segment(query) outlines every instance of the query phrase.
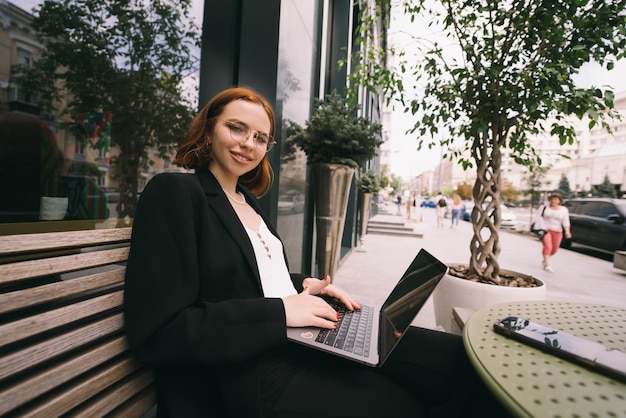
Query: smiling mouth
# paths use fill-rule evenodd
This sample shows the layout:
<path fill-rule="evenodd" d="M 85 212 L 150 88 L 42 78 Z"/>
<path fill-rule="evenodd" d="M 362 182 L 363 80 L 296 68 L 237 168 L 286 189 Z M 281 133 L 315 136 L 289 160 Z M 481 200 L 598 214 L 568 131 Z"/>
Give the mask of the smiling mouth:
<path fill-rule="evenodd" d="M 232 152 L 233 157 L 238 160 L 244 162 L 248 162 L 252 161 L 252 159 L 239 154 L 233 153 Z"/>

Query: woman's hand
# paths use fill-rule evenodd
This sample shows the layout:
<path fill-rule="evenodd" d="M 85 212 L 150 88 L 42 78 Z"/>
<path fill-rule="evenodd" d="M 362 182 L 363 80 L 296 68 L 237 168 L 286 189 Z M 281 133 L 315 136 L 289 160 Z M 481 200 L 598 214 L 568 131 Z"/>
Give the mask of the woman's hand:
<path fill-rule="evenodd" d="M 319 297 L 310 294 L 309 290 L 306 286 L 302 293 L 285 297 L 283 300 L 286 318 L 286 325 L 289 327 L 298 327 L 313 326 L 332 329 L 338 327 L 336 322 L 339 318 L 339 315 L 326 301 Z"/>
<path fill-rule="evenodd" d="M 325 295 L 337 298 L 345 305 L 348 310 L 361 309 L 361 305 L 343 290 L 331 284 L 329 275 L 326 275 L 322 280 L 314 278 L 307 278 L 303 280 L 303 286 L 309 289 L 309 293 L 313 295 Z"/>

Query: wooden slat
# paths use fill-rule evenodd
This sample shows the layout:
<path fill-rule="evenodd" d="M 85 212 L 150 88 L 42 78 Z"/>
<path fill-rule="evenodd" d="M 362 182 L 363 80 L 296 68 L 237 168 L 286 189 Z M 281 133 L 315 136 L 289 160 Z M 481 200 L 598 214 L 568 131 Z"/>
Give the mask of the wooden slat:
<path fill-rule="evenodd" d="M 75 416 L 86 417 L 102 417 L 109 413 L 141 391 L 152 383 L 154 379 L 153 375 L 149 370 L 144 370 L 135 377 L 118 385 L 113 386 L 104 396 L 99 396 L 95 401 L 90 403 L 86 406 L 77 411 Z"/>
<path fill-rule="evenodd" d="M 157 404 L 157 396 L 156 389 L 153 383 L 145 390 L 133 398 L 128 402 L 109 414 L 109 418 L 143 417 L 147 412 Z M 156 415 L 152 415 L 149 417 L 153 417 Z M 148 416 L 143 418 L 149 418 Z"/>
<path fill-rule="evenodd" d="M 116 284 L 124 281 L 125 268 L 120 266 L 118 269 L 63 281 L 7 293 L 0 295 L 0 314 L 3 314 L 72 296 L 80 294 Z"/>
<path fill-rule="evenodd" d="M 74 383 L 69 388 L 65 389 L 60 393 L 56 391 L 42 401 L 24 411 L 20 411 L 20 417 L 25 418 L 46 418 L 60 416 L 75 408 L 119 381 L 130 375 L 142 366 L 129 356 L 125 356 L 109 365 L 105 368 L 100 369 L 94 374 L 90 374 Z M 140 392 L 146 384 L 138 380 L 143 378 L 141 373 L 132 378 L 134 382 L 138 382 L 135 391 Z M 117 400 L 116 405 L 122 403 Z"/>
<path fill-rule="evenodd" d="M 84 247 L 130 240 L 131 228 L 123 228 L 92 230 L 63 232 L 53 233 L 28 234 L 0 236 L 0 254 L 5 255 L 18 254 L 26 252 L 53 250 L 65 248 L 80 247 Z"/>
<path fill-rule="evenodd" d="M 23 279 L 39 277 L 55 274 L 74 271 L 86 268 L 95 267 L 126 261 L 128 257 L 129 249 L 130 248 L 126 247 L 86 253 L 55 257 L 38 260 L 32 260 L 0 265 L 0 284 L 6 284 L 15 282 Z"/>
<path fill-rule="evenodd" d="M 0 236 L 0 281 L 0 285 L 9 285 L 13 291 L 0 295 L 0 312 L 6 322 L 10 316 L 15 320 L 0 325 L 0 347 L 13 347 L 11 351 L 4 349 L 0 358 L 0 416 L 18 413 L 20 417 L 99 416 L 137 417 L 154 407 L 157 401 L 152 372 L 132 359 L 126 338 L 123 334 L 123 313 L 119 311 L 123 303 L 123 285 L 125 269 L 122 265 L 128 258 L 131 228 L 88 230 Z M 34 285 L 33 279 L 92 268 L 105 266 L 104 268 L 77 273 L 69 276 L 81 276 L 58 282 Z M 91 322 L 76 322 L 107 312 Z M 54 303 L 62 306 L 43 312 L 38 307 L 51 309 Z M 101 289 L 109 293 L 93 297 Z M 20 311 L 32 309 L 26 318 Z M 81 323 L 77 328 L 70 326 L 73 322 Z M 77 303 L 83 296 L 93 296 Z M 19 285 L 25 289 L 15 290 Z"/>
<path fill-rule="evenodd" d="M 125 337 L 121 336 L 111 341 L 94 348 L 85 353 L 80 354 L 67 361 L 48 368 L 0 390 L 0 416 L 22 405 L 88 371 L 128 350 L 128 345 Z"/>
<path fill-rule="evenodd" d="M 42 363 L 102 338 L 120 331 L 124 328 L 123 313 L 117 313 L 110 317 L 105 318 L 96 322 L 87 324 L 76 329 L 40 342 L 6 355 L 0 357 L 0 381 Z"/>
<path fill-rule="evenodd" d="M 58 327 L 89 316 L 122 306 L 123 300 L 123 291 L 116 291 L 116 292 L 80 302 L 40 314 L 35 316 L 22 319 L 0 326 L 0 346 L 6 345 Z"/>

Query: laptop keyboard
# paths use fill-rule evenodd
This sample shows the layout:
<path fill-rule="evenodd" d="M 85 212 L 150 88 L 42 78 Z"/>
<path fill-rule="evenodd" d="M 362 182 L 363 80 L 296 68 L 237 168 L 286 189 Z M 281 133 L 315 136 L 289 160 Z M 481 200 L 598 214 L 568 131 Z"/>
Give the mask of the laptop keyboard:
<path fill-rule="evenodd" d="M 370 306 L 363 306 L 361 310 L 348 311 L 342 304 L 337 304 L 334 308 L 340 315 L 337 328 L 333 329 L 322 329 L 318 334 L 316 341 L 345 351 L 364 356 L 368 356 L 369 352 L 371 336 L 371 325 L 373 322 L 374 309 Z"/>

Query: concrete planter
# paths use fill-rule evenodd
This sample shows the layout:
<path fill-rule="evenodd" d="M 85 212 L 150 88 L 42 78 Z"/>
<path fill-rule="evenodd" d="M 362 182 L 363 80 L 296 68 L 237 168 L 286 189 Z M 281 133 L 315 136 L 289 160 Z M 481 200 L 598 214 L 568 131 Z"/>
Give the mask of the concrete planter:
<path fill-rule="evenodd" d="M 436 288 L 433 294 L 433 301 L 436 324 L 448 332 L 455 332 L 458 328 L 454 323 L 452 312 L 453 308 L 462 308 L 474 311 L 493 304 L 518 301 L 541 300 L 546 299 L 547 289 L 545 282 L 539 281 L 542 285 L 535 287 L 527 288 L 500 286 L 469 281 L 446 273 Z"/>

